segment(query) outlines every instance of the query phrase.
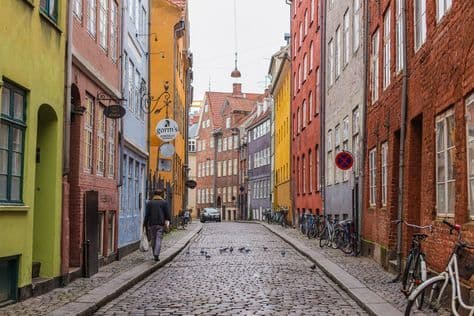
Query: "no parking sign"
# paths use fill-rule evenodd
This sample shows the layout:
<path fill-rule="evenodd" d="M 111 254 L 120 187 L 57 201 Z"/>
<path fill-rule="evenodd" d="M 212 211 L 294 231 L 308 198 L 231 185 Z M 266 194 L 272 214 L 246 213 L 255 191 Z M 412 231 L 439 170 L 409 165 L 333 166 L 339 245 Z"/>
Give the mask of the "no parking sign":
<path fill-rule="evenodd" d="M 338 153 L 335 158 L 335 163 L 338 168 L 345 171 L 345 170 L 349 170 L 353 166 L 354 160 L 353 156 L 350 152 L 346 151 L 341 151 L 343 152 Z"/>

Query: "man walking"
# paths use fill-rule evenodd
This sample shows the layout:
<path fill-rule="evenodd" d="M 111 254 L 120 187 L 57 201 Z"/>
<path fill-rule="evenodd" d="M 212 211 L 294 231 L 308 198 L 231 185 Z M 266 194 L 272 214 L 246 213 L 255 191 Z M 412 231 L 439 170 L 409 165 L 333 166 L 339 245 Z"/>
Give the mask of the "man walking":
<path fill-rule="evenodd" d="M 147 230 L 149 237 L 151 234 L 151 243 L 153 251 L 154 259 L 155 261 L 159 261 L 159 257 L 161 248 L 161 242 L 163 234 L 165 227 L 168 229 L 171 218 L 170 210 L 167 201 L 164 200 L 164 191 L 160 189 L 155 191 L 152 200 L 147 202 L 146 207 L 144 222 L 144 226 Z"/>

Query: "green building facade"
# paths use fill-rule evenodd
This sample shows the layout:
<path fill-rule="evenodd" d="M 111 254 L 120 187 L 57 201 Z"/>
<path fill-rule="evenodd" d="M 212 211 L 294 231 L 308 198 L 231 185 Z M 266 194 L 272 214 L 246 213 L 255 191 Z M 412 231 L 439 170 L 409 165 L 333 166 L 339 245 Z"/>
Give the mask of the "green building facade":
<path fill-rule="evenodd" d="M 0 13 L 0 226 L 0 305 L 34 294 L 32 283 L 42 280 L 59 280 L 61 260 L 61 228 L 63 120 L 65 74 L 66 26 L 67 0 L 7 0 L 2 2 Z"/>

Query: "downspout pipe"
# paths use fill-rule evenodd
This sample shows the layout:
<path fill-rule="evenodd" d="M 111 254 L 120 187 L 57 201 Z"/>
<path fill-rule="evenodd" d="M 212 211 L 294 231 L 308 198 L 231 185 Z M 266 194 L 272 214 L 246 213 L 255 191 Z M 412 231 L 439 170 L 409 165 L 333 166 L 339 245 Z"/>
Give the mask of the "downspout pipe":
<path fill-rule="evenodd" d="M 405 164 L 404 160 L 405 156 L 406 121 L 408 102 L 407 96 L 408 90 L 408 81 L 407 42 L 407 25 L 406 20 L 407 14 L 406 1 L 404 0 L 402 2 L 403 26 L 402 31 L 404 41 L 403 50 L 403 61 L 404 65 L 402 72 L 401 108 L 400 137 L 399 164 L 399 173 L 398 196 L 397 219 L 402 221 L 403 215 L 403 206 L 404 198 L 403 194 L 404 182 L 404 168 Z M 401 274 L 402 266 L 402 225 L 397 225 L 397 269 Z"/>
<path fill-rule="evenodd" d="M 121 11 L 122 11 L 121 25 L 122 33 L 121 31 L 120 50 L 120 61 L 121 59 L 120 68 L 120 90 L 123 98 L 125 94 L 124 87 L 124 65 L 125 61 L 124 59 L 125 37 L 128 30 L 125 26 L 128 26 L 125 21 L 126 17 L 125 3 L 122 3 Z M 123 146 L 124 138 L 124 116 L 120 120 L 119 146 L 119 153 L 120 169 L 117 173 L 119 176 L 117 180 L 117 187 L 119 188 L 123 186 L 123 166 L 124 162 L 122 158 L 124 151 L 124 144 Z M 128 96 L 128 100 L 130 103 L 130 96 Z"/>
<path fill-rule="evenodd" d="M 68 183 L 69 181 L 70 165 L 70 149 L 71 107 L 72 66 L 72 3 L 70 0 L 67 5 L 67 31 L 66 54 L 66 62 L 65 66 L 66 70 L 65 79 L 66 83 L 65 90 L 65 106 L 63 132 L 63 177 L 66 177 Z M 61 267 L 61 275 L 67 275 L 69 271 L 69 236 L 70 232 L 69 227 L 69 205 L 65 205 L 64 200 L 65 191 L 63 186 L 62 225 L 62 235 L 61 250 L 62 254 Z"/>
<path fill-rule="evenodd" d="M 320 74 L 321 80 L 320 103 L 320 171 L 321 179 L 320 183 L 321 189 L 321 194 L 323 213 L 324 218 L 326 218 L 326 200 L 325 196 L 326 190 L 326 159 L 325 161 L 326 153 L 325 141 L 326 139 L 325 109 L 326 93 L 326 33 L 326 15 L 325 13 L 327 5 L 327 0 L 325 0 L 319 13 L 319 17 L 321 22 L 321 26 L 320 65 L 321 70 Z"/>
<path fill-rule="evenodd" d="M 145 191 L 146 196 L 145 199 L 151 198 L 150 186 L 151 178 L 150 164 L 151 154 L 150 132 L 151 124 L 151 103 L 148 103 L 147 103 L 145 112 L 147 116 L 146 119 L 147 124 L 146 131 L 147 129 L 146 137 L 147 137 L 146 141 L 148 154 L 148 158 L 146 162 L 146 175 L 147 175 Z M 151 98 L 151 44 L 148 36 L 147 45 L 147 50 L 146 54 L 147 62 L 147 89 L 148 97 L 147 95 L 148 102 L 150 102 Z M 147 34 L 151 34 L 151 13 L 152 7 L 151 0 L 148 0 L 148 19 L 147 28 L 148 26 Z"/>
<path fill-rule="evenodd" d="M 362 136 L 360 147 L 361 147 L 360 154 L 360 162 L 358 168 L 358 179 L 359 177 L 358 186 L 358 201 L 357 233 L 358 243 L 361 244 L 362 222 L 363 217 L 362 214 L 363 208 L 365 204 L 364 186 L 365 182 L 365 174 L 364 172 L 365 168 L 367 145 L 367 99 L 369 86 L 368 77 L 368 43 L 369 25 L 368 2 L 364 1 L 363 15 L 364 19 L 363 48 L 363 85 L 364 83 L 362 106 L 362 124 L 361 128 Z"/>

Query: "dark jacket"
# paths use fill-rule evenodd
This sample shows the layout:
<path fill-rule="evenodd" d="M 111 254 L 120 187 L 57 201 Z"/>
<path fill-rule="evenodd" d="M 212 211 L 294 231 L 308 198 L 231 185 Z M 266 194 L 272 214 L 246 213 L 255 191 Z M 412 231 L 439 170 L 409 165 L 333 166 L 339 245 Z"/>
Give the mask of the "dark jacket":
<path fill-rule="evenodd" d="M 160 198 L 155 198 L 147 202 L 144 221 L 144 225 L 147 226 L 159 225 L 164 226 L 166 220 L 171 221 L 171 215 L 169 207 L 167 201 Z"/>

